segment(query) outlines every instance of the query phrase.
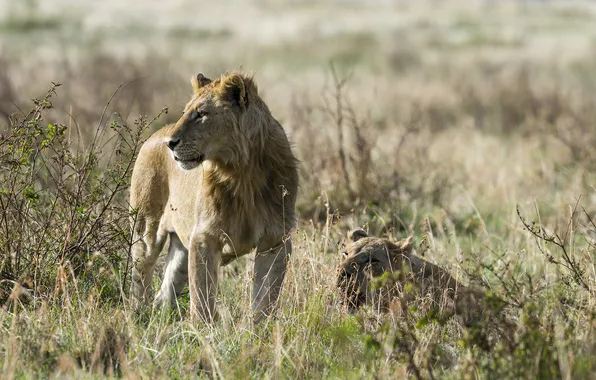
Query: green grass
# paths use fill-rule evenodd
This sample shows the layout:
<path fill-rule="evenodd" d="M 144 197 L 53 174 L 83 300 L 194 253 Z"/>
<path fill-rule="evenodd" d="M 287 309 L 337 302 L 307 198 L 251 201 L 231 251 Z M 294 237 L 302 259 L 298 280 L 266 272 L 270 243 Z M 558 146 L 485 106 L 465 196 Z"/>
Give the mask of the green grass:
<path fill-rule="evenodd" d="M 44 18 L 22 18 L 12 17 L 4 20 L 0 25 L 0 29 L 6 32 L 19 33 L 30 33 L 46 31 L 58 31 L 63 25 L 60 20 L 61 19 L 48 17 Z"/>

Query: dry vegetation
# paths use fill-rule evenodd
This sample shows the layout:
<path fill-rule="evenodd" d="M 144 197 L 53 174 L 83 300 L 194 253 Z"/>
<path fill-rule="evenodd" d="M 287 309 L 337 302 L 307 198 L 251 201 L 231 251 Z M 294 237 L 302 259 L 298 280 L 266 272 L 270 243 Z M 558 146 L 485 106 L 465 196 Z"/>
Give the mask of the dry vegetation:
<path fill-rule="evenodd" d="M 0 2 L 0 364 L 3 378 L 123 376 L 133 378 L 255 377 L 282 378 L 478 378 L 588 378 L 596 375 L 596 191 L 595 64 L 596 10 L 591 4 L 534 3 L 491 5 L 469 1 L 423 5 L 391 5 L 386 2 L 242 2 L 227 10 L 224 5 L 200 6 L 185 0 L 117 8 L 117 1 L 96 2 L 89 12 L 78 1 L 58 0 L 50 8 L 43 2 Z M 288 132 L 301 163 L 301 186 L 298 203 L 299 225 L 293 236 L 295 248 L 276 317 L 257 327 L 250 319 L 250 257 L 223 268 L 219 322 L 212 327 L 188 324 L 186 294 L 172 315 L 131 311 L 126 300 L 130 278 L 128 191 L 131 164 L 142 140 L 162 124 L 176 120 L 190 92 L 187 78 L 198 70 L 212 76 L 241 65 L 255 71 L 262 95 Z M 480 285 L 507 304 L 497 321 L 467 325 L 456 318 L 443 318 L 422 299 L 397 317 L 364 308 L 352 315 L 341 306 L 335 282 L 344 233 L 360 225 L 374 235 L 398 238 L 414 233 L 417 254 L 448 269 L 461 283 Z"/>

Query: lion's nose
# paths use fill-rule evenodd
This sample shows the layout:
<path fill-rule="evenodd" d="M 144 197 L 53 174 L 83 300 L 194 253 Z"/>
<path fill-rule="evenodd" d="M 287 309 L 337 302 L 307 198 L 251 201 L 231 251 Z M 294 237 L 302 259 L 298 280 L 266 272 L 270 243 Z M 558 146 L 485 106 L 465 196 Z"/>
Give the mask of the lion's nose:
<path fill-rule="evenodd" d="M 171 138 L 173 139 L 167 139 L 165 142 L 169 148 L 170 150 L 174 150 L 175 147 L 180 143 L 180 139 L 179 138 L 177 139 Z"/>

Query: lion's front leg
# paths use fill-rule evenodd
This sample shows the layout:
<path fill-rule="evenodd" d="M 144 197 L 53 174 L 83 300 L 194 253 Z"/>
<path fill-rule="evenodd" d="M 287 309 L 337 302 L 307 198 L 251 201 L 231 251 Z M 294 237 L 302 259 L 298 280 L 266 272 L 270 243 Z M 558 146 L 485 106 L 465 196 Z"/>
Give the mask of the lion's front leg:
<path fill-rule="evenodd" d="M 189 254 L 189 281 L 190 307 L 191 319 L 196 322 L 212 322 L 216 317 L 215 303 L 218 280 L 218 273 L 222 255 L 221 246 L 214 238 L 203 235 L 198 235 L 191 238 Z"/>
<path fill-rule="evenodd" d="M 255 322 L 259 322 L 262 318 L 271 314 L 275 307 L 279 297 L 287 266 L 287 260 L 292 250 L 292 245 L 290 239 L 266 253 L 257 253 L 255 257 L 254 272 L 254 278 L 252 296 L 252 305 Z"/>

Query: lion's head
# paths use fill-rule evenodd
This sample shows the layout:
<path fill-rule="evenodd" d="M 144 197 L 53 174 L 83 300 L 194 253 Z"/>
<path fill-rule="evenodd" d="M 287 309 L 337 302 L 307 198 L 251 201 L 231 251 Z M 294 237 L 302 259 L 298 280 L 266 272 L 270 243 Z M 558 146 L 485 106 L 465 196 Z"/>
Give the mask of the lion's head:
<path fill-rule="evenodd" d="M 373 278 L 381 276 L 387 272 L 400 271 L 412 250 L 412 237 L 394 243 L 388 240 L 375 237 L 369 237 L 363 229 L 357 229 L 350 232 L 348 236 L 349 242 L 344 253 L 346 257 L 340 266 L 338 273 L 337 284 L 350 309 L 355 309 L 378 298 L 381 294 L 374 290 L 371 284 Z"/>
<path fill-rule="evenodd" d="M 174 158 L 180 167 L 187 170 L 197 167 L 205 160 L 210 160 L 224 166 L 233 164 L 246 163 L 249 146 L 254 146 L 255 139 L 259 137 L 262 131 L 256 130 L 246 130 L 245 125 L 249 125 L 253 127 L 259 123 L 244 122 L 247 118 L 256 119 L 259 112 L 268 111 L 266 106 L 259 96 L 257 88 L 252 78 L 240 73 L 235 72 L 227 74 L 213 81 L 200 74 L 193 77 L 191 81 L 194 94 L 186 106 L 182 116 L 171 130 L 165 140 Z"/>

